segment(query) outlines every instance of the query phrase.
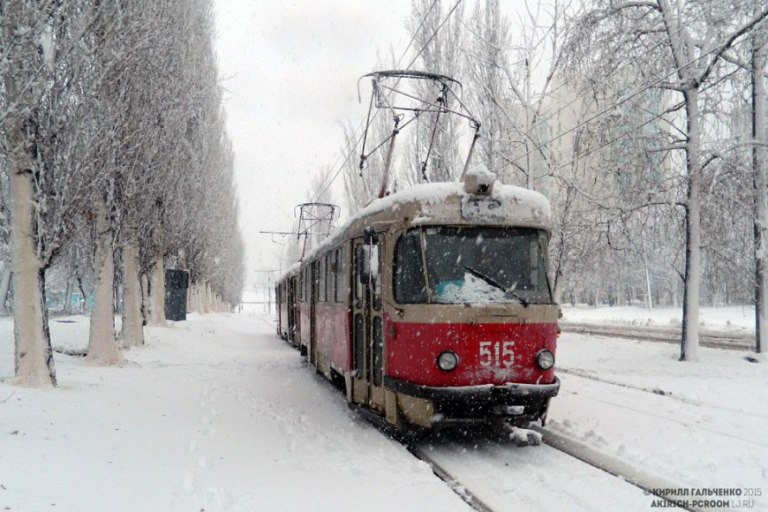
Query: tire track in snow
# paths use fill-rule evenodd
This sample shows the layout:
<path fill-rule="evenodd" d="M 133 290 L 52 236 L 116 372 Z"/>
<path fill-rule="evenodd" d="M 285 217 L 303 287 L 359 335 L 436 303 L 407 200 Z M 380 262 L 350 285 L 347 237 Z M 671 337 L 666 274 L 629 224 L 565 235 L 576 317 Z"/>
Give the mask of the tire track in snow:
<path fill-rule="evenodd" d="M 190 461 L 184 476 L 182 487 L 184 494 L 190 497 L 194 505 L 194 510 L 231 510 L 235 503 L 232 496 L 223 489 L 216 487 L 205 486 L 200 483 L 205 473 L 212 469 L 211 459 L 205 449 L 208 440 L 212 440 L 217 434 L 217 420 L 218 412 L 215 406 L 218 394 L 218 387 L 216 383 L 204 385 L 199 406 L 200 410 L 200 419 L 195 437 L 188 442 L 188 450 Z"/>
<path fill-rule="evenodd" d="M 511 440 L 492 440 L 481 434 L 440 437 L 421 441 L 411 448 L 412 453 L 432 466 L 437 475 L 477 511 L 488 512 L 551 509 L 577 511 L 616 510 L 620 503 L 622 510 L 647 511 L 655 498 L 634 483 L 600 466 L 597 456 L 588 461 L 562 449 L 545 432 L 545 440 L 550 440 L 550 446 L 528 447 L 515 446 Z M 668 482 L 659 478 L 653 481 L 659 484 Z"/>
<path fill-rule="evenodd" d="M 768 444 L 759 441 L 751 438 L 749 439 L 735 435 L 733 429 L 724 430 L 708 426 L 703 423 L 708 418 L 698 418 L 690 419 L 692 415 L 686 414 L 679 410 L 674 414 L 659 412 L 659 408 L 643 408 L 637 405 L 631 405 L 607 398 L 605 393 L 597 393 L 594 395 L 588 395 L 581 393 L 570 392 L 566 389 L 563 393 L 564 396 L 576 396 L 580 398 L 622 409 L 647 416 L 653 417 L 660 420 L 672 422 L 680 425 L 685 428 L 689 428 L 692 423 L 695 423 L 697 428 L 703 430 L 738 441 L 763 448 L 768 448 Z M 599 385 L 611 386 L 614 383 L 606 382 L 600 379 L 592 379 L 578 375 L 573 375 L 574 377 L 586 379 L 595 382 Z M 658 397 L 658 400 L 665 400 L 670 396 L 651 393 L 654 397 Z M 697 407 L 699 404 L 686 404 L 690 407 Z M 626 386 L 631 389 L 637 389 L 631 386 Z M 646 391 L 642 389 L 637 391 L 642 392 Z M 740 410 L 736 412 L 742 414 Z"/>
<path fill-rule="evenodd" d="M 558 366 L 557 369 L 558 372 L 602 383 L 634 390 L 641 391 L 655 395 L 663 396 L 680 402 L 689 405 L 700 407 L 710 407 L 725 411 L 736 413 L 742 415 L 752 416 L 762 420 L 768 420 L 768 415 L 748 410 L 725 407 L 721 405 L 715 405 L 705 404 L 697 400 L 670 392 L 657 387 L 651 388 L 631 384 L 617 381 L 598 376 L 589 371 L 578 368 L 565 368 Z"/>

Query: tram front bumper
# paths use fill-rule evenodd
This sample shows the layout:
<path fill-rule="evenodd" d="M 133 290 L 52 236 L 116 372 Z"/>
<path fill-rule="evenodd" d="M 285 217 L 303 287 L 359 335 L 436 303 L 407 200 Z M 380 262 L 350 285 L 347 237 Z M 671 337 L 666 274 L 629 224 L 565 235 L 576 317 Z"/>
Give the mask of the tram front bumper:
<path fill-rule="evenodd" d="M 401 395 L 417 399 L 421 402 L 429 402 L 433 419 L 431 423 L 500 418 L 514 418 L 522 422 L 531 421 L 539 418 L 545 413 L 549 399 L 557 395 L 560 387 L 560 382 L 557 376 L 552 384 L 515 384 L 448 387 L 435 387 L 419 385 L 386 376 L 384 382 L 387 388 Z"/>

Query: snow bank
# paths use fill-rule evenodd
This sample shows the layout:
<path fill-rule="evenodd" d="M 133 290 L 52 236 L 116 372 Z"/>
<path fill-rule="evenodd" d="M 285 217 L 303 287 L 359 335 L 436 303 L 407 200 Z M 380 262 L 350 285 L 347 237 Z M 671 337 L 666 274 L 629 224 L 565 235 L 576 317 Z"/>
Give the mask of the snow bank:
<path fill-rule="evenodd" d="M 563 305 L 563 320 L 567 322 L 612 325 L 623 325 L 672 327 L 680 327 L 682 323 L 682 308 L 661 307 L 650 310 L 646 308 L 634 306 L 606 307 L 573 306 Z M 711 307 L 700 307 L 700 324 L 702 328 L 719 331 L 754 332 L 754 307 L 750 305 L 743 306 Z"/>
<path fill-rule="evenodd" d="M 146 330 L 148 346 L 124 352 L 126 362 L 119 369 L 90 366 L 81 358 L 55 354 L 60 387 L 46 392 L 0 384 L 0 506 L 10 510 L 153 511 L 354 510 L 469 510 L 457 495 L 403 449 L 349 411 L 343 397 L 306 365 L 298 354 L 275 336 L 271 318 L 260 316 L 189 315 L 190 321 Z M 764 434 L 768 396 L 768 362 L 765 357 L 741 352 L 702 348 L 701 363 L 680 363 L 676 345 L 592 337 L 565 333 L 558 340 L 558 368 L 563 387 L 552 403 L 547 428 L 582 442 L 643 471 L 698 489 L 719 488 L 759 489 L 762 495 L 749 510 L 766 510 L 768 444 Z M 493 487 L 500 509 L 539 509 L 555 502 L 562 510 L 615 510 L 628 503 L 630 492 L 587 472 L 576 460 L 564 455 L 560 462 L 547 446 L 501 450 L 487 444 L 470 444 L 448 453 L 478 486 Z M 53 347 L 76 349 L 87 346 L 87 318 L 71 317 L 51 321 Z M 3 317 L 0 322 L 0 380 L 13 374 L 13 321 Z M 562 470 L 575 478 L 549 481 L 547 476 Z M 636 510 L 648 509 L 635 495 Z M 460 454 L 475 451 L 471 459 Z"/>
<path fill-rule="evenodd" d="M 768 510 L 768 476 L 766 469 L 768 446 L 764 435 L 768 397 L 768 359 L 763 355 L 727 350 L 701 348 L 701 362 L 678 362 L 679 349 L 677 345 L 605 338 L 600 339 L 582 335 L 564 333 L 558 340 L 558 374 L 562 382 L 560 394 L 551 404 L 547 428 L 570 436 L 646 471 L 694 488 L 718 488 L 761 489 L 763 494 L 754 510 Z"/>
<path fill-rule="evenodd" d="M 165 328 L 146 328 L 148 346 L 124 352 L 126 363 L 120 368 L 89 367 L 83 359 L 55 354 L 60 387 L 48 392 L 0 385 L 0 508 L 17 511 L 49 510 L 72 511 L 243 511 L 433 510 L 466 511 L 468 506 L 423 463 L 416 461 L 406 450 L 351 413 L 342 395 L 308 369 L 296 352 L 274 335 L 274 327 L 262 317 L 189 316 L 190 320 Z M 87 346 L 88 323 L 81 318 L 72 323 L 51 323 L 54 345 L 82 339 Z M 6 356 L 12 352 L 12 322 L 0 318 L 0 378 L 9 377 L 13 370 Z"/>

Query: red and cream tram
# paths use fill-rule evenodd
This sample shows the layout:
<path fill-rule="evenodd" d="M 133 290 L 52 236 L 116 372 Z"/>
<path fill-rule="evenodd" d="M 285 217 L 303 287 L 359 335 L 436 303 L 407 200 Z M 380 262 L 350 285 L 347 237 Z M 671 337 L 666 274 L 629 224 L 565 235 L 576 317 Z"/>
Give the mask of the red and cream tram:
<path fill-rule="evenodd" d="M 302 350 L 312 365 L 344 391 L 349 402 L 368 409 L 393 426 L 427 428 L 448 424 L 502 420 L 518 426 L 545 417 L 550 399 L 558 393 L 559 383 L 554 371 L 559 306 L 554 303 L 548 276 L 548 242 L 551 225 L 550 203 L 539 193 L 499 183 L 492 174 L 482 170 L 467 173 L 463 183 L 424 184 L 374 201 L 307 256 L 302 263 L 282 277 L 278 285 L 278 333 Z"/>

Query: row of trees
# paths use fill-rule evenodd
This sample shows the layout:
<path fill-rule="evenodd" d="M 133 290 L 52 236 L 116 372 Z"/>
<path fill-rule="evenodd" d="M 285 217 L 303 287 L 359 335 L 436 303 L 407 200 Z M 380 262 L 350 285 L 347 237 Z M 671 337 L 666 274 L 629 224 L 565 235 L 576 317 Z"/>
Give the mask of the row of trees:
<path fill-rule="evenodd" d="M 237 225 L 238 209 L 233 179 L 233 153 L 226 135 L 213 44 L 213 21 L 210 0 L 75 0 L 64 2 L 23 0 L 0 4 L 0 205 L 0 256 L 12 274 L 12 302 L 15 326 L 16 383 L 42 387 L 56 382 L 47 318 L 44 281 L 50 269 L 58 269 L 82 288 L 92 282 L 93 297 L 88 358 L 101 363 L 115 363 L 120 357 L 114 329 L 115 277 L 119 280 L 123 315 L 120 343 L 126 347 L 144 344 L 143 324 L 164 324 L 164 268 L 189 269 L 194 297 L 236 304 L 240 299 L 244 249 Z"/>
<path fill-rule="evenodd" d="M 766 68 L 768 9 L 759 0 L 594 0 L 572 3 L 568 0 L 524 4 L 514 17 L 505 16 L 499 0 L 486 0 L 466 9 L 461 1 L 414 0 L 412 14 L 405 24 L 413 34 L 414 67 L 460 78 L 464 85 L 464 102 L 483 124 L 479 144 L 474 156 L 505 182 L 535 189 L 550 197 L 557 220 L 551 247 L 557 300 L 619 303 L 643 299 L 650 308 L 657 302 L 684 303 L 682 359 L 696 359 L 699 303 L 757 303 L 758 351 L 768 336 L 768 307 L 765 295 L 766 241 L 768 225 L 768 190 L 766 183 Z M 409 155 L 401 161 L 398 186 L 423 181 L 421 148 L 436 139 L 427 163 L 433 181 L 457 180 L 463 169 L 456 147 L 462 126 L 445 122 L 435 138 L 425 124 L 410 134 Z M 370 157 L 362 179 L 353 157 L 346 168 L 347 207 L 353 212 L 370 199 L 381 163 Z M 349 129 L 345 150 L 356 147 L 356 133 Z M 392 128 L 385 123 L 374 127 L 382 140 Z"/>

